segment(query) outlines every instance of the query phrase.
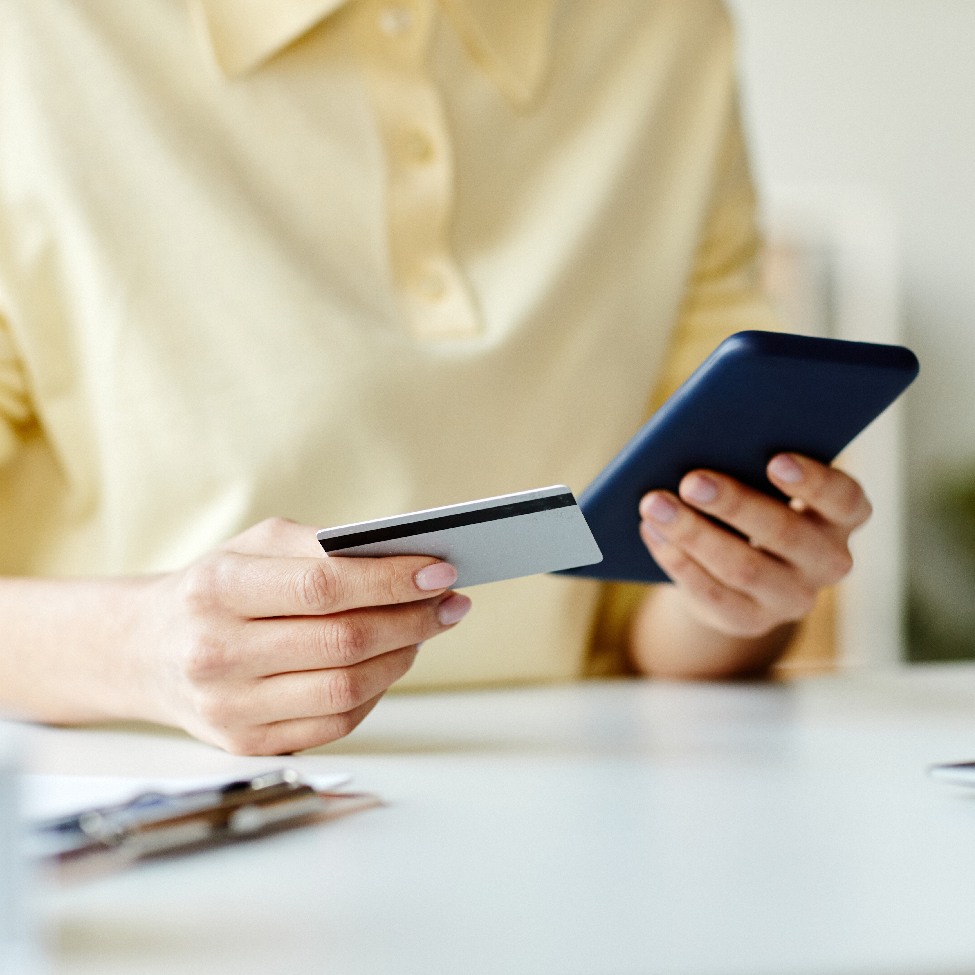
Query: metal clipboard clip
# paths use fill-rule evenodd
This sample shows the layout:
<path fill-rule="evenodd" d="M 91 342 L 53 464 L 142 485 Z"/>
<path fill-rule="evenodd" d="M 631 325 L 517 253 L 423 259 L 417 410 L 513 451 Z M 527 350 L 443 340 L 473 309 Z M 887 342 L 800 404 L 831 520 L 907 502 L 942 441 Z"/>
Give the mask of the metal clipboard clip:
<path fill-rule="evenodd" d="M 282 769 L 218 786 L 184 792 L 145 792 L 122 804 L 89 809 L 35 824 L 28 835 L 28 853 L 54 873 L 58 880 L 86 877 L 93 873 L 112 872 L 142 860 L 192 852 L 265 836 L 279 831 L 329 820 L 381 804 L 380 798 L 371 794 L 317 791 L 292 769 Z"/>

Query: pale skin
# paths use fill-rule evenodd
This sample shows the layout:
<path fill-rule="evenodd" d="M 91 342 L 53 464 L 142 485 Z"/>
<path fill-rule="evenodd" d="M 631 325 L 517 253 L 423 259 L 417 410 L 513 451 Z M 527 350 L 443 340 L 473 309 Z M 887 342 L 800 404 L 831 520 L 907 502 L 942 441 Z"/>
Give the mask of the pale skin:
<path fill-rule="evenodd" d="M 663 491 L 651 492 L 641 500 L 641 534 L 652 555 L 677 585 L 657 587 L 648 593 L 634 619 L 631 634 L 631 656 L 639 671 L 660 676 L 715 679 L 762 674 L 786 648 L 798 622 L 811 611 L 819 591 L 846 576 L 853 564 L 848 545 L 850 535 L 870 517 L 871 506 L 859 484 L 846 473 L 794 454 L 779 454 L 767 466 L 768 479 L 791 499 L 787 505 L 713 471 L 695 471 L 682 478 L 678 497 Z M 741 538 L 712 523 L 704 514 L 716 517 L 746 537 Z"/>
<path fill-rule="evenodd" d="M 412 664 L 421 643 L 457 625 L 472 606 L 468 596 L 450 591 L 457 574 L 451 565 L 428 558 L 342 559 L 321 557 L 313 528 L 274 518 L 253 527 L 178 573 L 95 580 L 6 579 L 0 582 L 0 627 L 8 653 L 0 652 L 0 702 L 41 722 L 79 723 L 118 718 L 144 719 L 174 725 L 229 751 L 244 754 L 285 754 L 336 740 L 353 730 Z M 677 584 L 650 589 L 632 625 L 631 654 L 638 668 L 651 676 L 723 678 L 762 672 L 783 651 L 796 622 L 809 611 L 819 589 L 840 579 L 852 566 L 847 544 L 850 534 L 870 516 L 870 506 L 858 484 L 844 473 L 794 455 L 780 455 L 769 464 L 769 478 L 793 501 L 787 506 L 711 471 L 688 474 L 678 496 L 653 491 L 641 501 L 641 533 L 651 552 Z M 746 535 L 741 539 L 702 516 L 701 511 L 717 517 Z"/>

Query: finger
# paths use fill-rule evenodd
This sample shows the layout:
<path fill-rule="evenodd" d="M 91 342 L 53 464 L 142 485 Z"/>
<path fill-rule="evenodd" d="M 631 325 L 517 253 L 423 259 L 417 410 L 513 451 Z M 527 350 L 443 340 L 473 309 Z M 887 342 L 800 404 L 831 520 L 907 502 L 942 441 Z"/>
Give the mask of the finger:
<path fill-rule="evenodd" d="M 448 563 L 424 556 L 392 556 L 384 558 L 300 558 L 256 557 L 222 550 L 200 560 L 184 574 L 185 597 L 198 612 L 222 608 L 242 617 L 253 619 L 286 616 L 318 616 L 368 606 L 389 605 L 426 599 L 448 589 L 456 580 L 456 570 Z"/>
<path fill-rule="evenodd" d="M 241 554 L 277 557 L 323 557 L 324 553 L 316 537 L 316 528 L 298 523 L 290 519 L 277 517 L 267 519 L 253 526 L 220 546 L 221 550 L 237 552 Z"/>
<path fill-rule="evenodd" d="M 383 693 L 409 670 L 417 655 L 417 645 L 394 650 L 347 667 L 280 674 L 260 680 L 244 700 L 248 722 L 263 724 L 285 720 L 341 714 L 352 711 L 365 702 Z"/>
<path fill-rule="evenodd" d="M 219 742 L 225 749 L 236 754 L 253 755 L 285 755 L 326 744 L 346 736 L 369 714 L 381 698 L 381 694 L 350 711 L 340 714 L 293 719 L 255 726 Z"/>
<path fill-rule="evenodd" d="M 749 539 L 751 544 L 797 567 L 810 581 L 819 586 L 834 582 L 848 571 L 848 553 L 845 542 L 824 529 L 820 518 L 810 517 L 786 504 L 745 486 L 730 477 L 709 471 L 695 471 L 682 480 L 679 490 L 682 500 L 739 531 Z"/>
<path fill-rule="evenodd" d="M 665 492 L 653 492 L 641 501 L 641 513 L 644 517 L 648 535 L 654 540 L 662 540 L 682 551 L 719 583 L 789 617 L 804 615 L 810 606 L 815 591 L 793 566 L 757 548 L 684 505 L 675 497 Z"/>
<path fill-rule="evenodd" d="M 718 630 L 736 636 L 755 636 L 763 634 L 768 629 L 767 612 L 753 598 L 722 583 L 711 575 L 684 551 L 649 531 L 645 522 L 641 527 L 641 533 L 653 557 L 674 583 L 682 587 L 694 603 L 704 621 Z"/>
<path fill-rule="evenodd" d="M 244 655 L 242 674 L 259 677 L 290 672 L 346 667 L 401 647 L 420 643 L 444 632 L 462 619 L 471 606 L 470 598 L 457 592 L 445 596 L 402 605 L 361 609 L 320 617 L 297 617 L 251 620 L 245 626 L 244 635 L 248 648 Z"/>
<path fill-rule="evenodd" d="M 778 454 L 768 463 L 767 472 L 772 483 L 791 498 L 798 499 L 829 522 L 852 530 L 866 522 L 872 512 L 872 507 L 858 482 L 844 472 L 797 454 Z"/>

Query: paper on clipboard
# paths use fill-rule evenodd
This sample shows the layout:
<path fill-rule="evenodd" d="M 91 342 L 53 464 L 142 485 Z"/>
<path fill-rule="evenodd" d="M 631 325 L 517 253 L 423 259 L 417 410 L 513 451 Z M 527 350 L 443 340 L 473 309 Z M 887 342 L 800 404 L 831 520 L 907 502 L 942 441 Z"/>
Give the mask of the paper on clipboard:
<path fill-rule="evenodd" d="M 180 792 L 216 786 L 226 782 L 233 775 L 171 778 L 69 775 L 26 774 L 21 779 L 21 800 L 22 815 L 29 820 L 46 819 L 68 814 L 78 809 L 112 805 L 125 802 L 141 793 L 157 791 L 162 792 Z M 349 775 L 342 773 L 327 774 L 305 774 L 302 778 L 320 792 L 327 792 L 347 785 L 352 780 Z M 261 773 L 257 771 L 246 773 L 247 777 Z"/>
<path fill-rule="evenodd" d="M 377 795 L 336 790 L 349 780 L 344 776 L 303 776 L 293 768 L 280 768 L 241 778 L 200 778 L 173 780 L 78 777 L 31 777 L 27 808 L 33 811 L 25 838 L 28 857 L 54 881 L 73 882 L 121 870 L 145 861 L 185 855 L 264 838 L 286 830 L 323 823 L 383 804 Z"/>

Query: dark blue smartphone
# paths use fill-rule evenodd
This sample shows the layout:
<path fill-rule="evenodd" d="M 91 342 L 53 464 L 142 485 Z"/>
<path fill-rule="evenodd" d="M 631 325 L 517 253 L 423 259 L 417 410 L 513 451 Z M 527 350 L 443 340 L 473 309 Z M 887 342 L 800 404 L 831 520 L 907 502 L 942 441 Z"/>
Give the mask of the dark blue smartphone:
<path fill-rule="evenodd" d="M 915 355 L 905 347 L 757 331 L 743 331 L 727 338 L 636 434 L 583 493 L 577 501 L 603 554 L 603 562 L 560 573 L 607 580 L 652 583 L 671 581 L 648 552 L 639 534 L 639 501 L 648 490 L 665 489 L 676 493 L 683 475 L 697 468 L 717 470 L 771 496 L 785 498 L 766 477 L 766 464 L 777 453 L 788 450 L 828 464 L 914 380 L 919 368 Z"/>

